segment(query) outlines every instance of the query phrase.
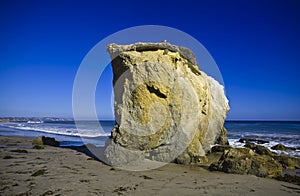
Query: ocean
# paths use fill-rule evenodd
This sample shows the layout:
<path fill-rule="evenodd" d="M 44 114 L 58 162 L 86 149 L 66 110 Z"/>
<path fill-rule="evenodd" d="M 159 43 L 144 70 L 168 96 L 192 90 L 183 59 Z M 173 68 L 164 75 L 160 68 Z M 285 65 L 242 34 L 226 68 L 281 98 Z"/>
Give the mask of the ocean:
<path fill-rule="evenodd" d="M 0 135 L 7 136 L 15 136 L 36 137 L 41 136 L 52 137 L 59 141 L 61 146 L 80 146 L 88 143 L 93 144 L 100 147 L 105 145 L 105 142 L 108 138 L 114 125 L 114 121 L 80 121 L 75 125 L 75 121 L 29 121 L 27 122 L 8 122 L 0 123 Z M 100 123 L 103 130 L 99 130 L 99 123 Z"/>
<path fill-rule="evenodd" d="M 0 123 L 0 135 L 7 136 L 14 136 L 37 137 L 43 135 L 49 137 L 53 137 L 61 143 L 61 146 L 80 146 L 89 143 L 99 146 L 104 146 L 106 141 L 110 135 L 111 130 L 114 125 L 114 121 L 81 121 L 77 124 L 78 130 L 76 127 L 74 121 L 30 121 L 26 122 L 4 122 Z M 245 144 L 238 141 L 242 138 L 266 141 L 262 145 L 270 149 L 273 146 L 280 143 L 286 146 L 298 148 L 294 151 L 274 151 L 279 154 L 285 154 L 297 157 L 300 157 L 300 122 L 267 121 L 226 121 L 225 126 L 227 130 L 229 143 L 235 147 L 243 147 Z M 99 131 L 98 126 L 100 123 L 103 130 Z"/>
<path fill-rule="evenodd" d="M 280 154 L 284 154 L 297 157 L 300 157 L 300 121 L 292 122 L 294 121 L 228 121 L 224 123 L 227 130 L 227 134 L 230 145 L 236 147 L 243 147 L 245 144 L 238 141 L 243 138 L 255 140 L 266 141 L 266 143 L 258 144 L 268 148 L 272 151 Z M 293 147 L 298 150 L 292 151 L 276 151 L 271 149 L 272 146 L 279 144 L 280 143 L 288 147 Z"/>

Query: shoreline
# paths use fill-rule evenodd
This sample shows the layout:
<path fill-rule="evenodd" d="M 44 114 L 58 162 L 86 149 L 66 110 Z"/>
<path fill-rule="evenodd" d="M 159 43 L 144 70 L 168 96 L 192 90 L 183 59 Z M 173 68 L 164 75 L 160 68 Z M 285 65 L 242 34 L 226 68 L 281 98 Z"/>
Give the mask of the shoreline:
<path fill-rule="evenodd" d="M 300 191 L 300 186 L 285 182 L 265 178 L 261 178 L 251 175 L 246 175 L 230 174 L 219 172 L 211 172 L 200 167 L 181 165 L 170 163 L 162 167 L 153 170 L 136 172 L 116 169 L 96 160 L 85 154 L 76 150 L 70 148 L 45 146 L 45 148 L 40 150 L 30 148 L 31 144 L 33 138 L 8 136 L 0 136 L 1 145 L 10 146 L 5 148 L 0 148 L 0 160 L 1 175 L 0 195 L 24 195 L 28 194 L 35 195 L 55 195 L 59 194 L 66 195 L 82 194 L 97 195 L 167 195 L 175 194 L 184 195 L 197 195 L 201 194 L 216 195 L 264 195 L 267 193 L 275 195 L 299 195 Z"/>

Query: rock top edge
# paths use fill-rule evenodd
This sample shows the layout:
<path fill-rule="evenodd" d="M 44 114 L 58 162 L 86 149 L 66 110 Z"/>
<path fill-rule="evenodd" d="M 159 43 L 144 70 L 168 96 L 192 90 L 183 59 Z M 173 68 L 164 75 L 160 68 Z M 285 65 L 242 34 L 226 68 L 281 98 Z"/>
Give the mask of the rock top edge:
<path fill-rule="evenodd" d="M 141 52 L 143 51 L 168 50 L 173 52 L 177 52 L 186 59 L 194 65 L 200 66 L 199 65 L 194 54 L 191 50 L 185 47 L 181 46 L 174 45 L 170 43 L 164 41 L 164 42 L 157 43 L 151 42 L 138 42 L 133 44 L 125 45 L 112 43 L 112 44 L 107 45 L 107 50 L 110 54 L 112 60 L 113 59 L 119 55 L 121 53 L 127 51 L 137 51 Z"/>

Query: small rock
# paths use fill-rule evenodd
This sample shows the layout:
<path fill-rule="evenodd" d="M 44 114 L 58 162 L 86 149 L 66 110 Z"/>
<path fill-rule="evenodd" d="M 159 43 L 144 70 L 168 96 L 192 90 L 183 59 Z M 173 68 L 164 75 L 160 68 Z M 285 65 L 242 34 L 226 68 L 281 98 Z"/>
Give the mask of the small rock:
<path fill-rule="evenodd" d="M 258 144 L 262 144 L 269 143 L 269 141 L 256 139 L 248 138 L 242 138 L 238 141 L 241 143 L 245 143 L 254 142 Z"/>
<path fill-rule="evenodd" d="M 256 153 L 262 155 L 274 156 L 274 153 L 273 153 L 267 148 L 263 146 L 259 145 L 257 145 L 253 143 L 247 142 L 249 143 L 247 143 L 243 146 L 251 149 Z"/>
<path fill-rule="evenodd" d="M 283 144 L 278 144 L 272 147 L 271 148 L 271 149 L 276 150 L 288 151 L 292 151 L 296 150 L 296 148 L 284 146 Z"/>
<path fill-rule="evenodd" d="M 46 145 L 57 147 L 59 147 L 60 146 L 59 142 L 55 140 L 55 138 L 48 137 L 42 136 L 40 136 L 33 140 L 32 144 L 33 146 L 33 148 L 38 149 L 43 149 L 45 144 Z"/>
<path fill-rule="evenodd" d="M 41 136 L 36 138 L 32 141 L 33 148 L 34 146 L 34 149 L 37 145 L 38 146 L 42 147 L 44 145 L 43 142 L 42 137 L 43 137 L 45 136 Z"/>
<path fill-rule="evenodd" d="M 230 149 L 233 147 L 226 145 L 215 145 L 217 146 L 213 146 L 210 151 L 210 153 L 223 152 L 226 150 Z"/>

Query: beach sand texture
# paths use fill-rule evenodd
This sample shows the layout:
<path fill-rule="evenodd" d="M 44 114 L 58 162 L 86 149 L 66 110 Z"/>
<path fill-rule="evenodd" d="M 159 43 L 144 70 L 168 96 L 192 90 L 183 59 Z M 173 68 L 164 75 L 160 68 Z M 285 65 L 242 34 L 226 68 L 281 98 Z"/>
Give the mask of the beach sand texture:
<path fill-rule="evenodd" d="M 140 172 L 127 171 L 116 169 L 97 161 L 83 153 L 75 150 L 66 148 L 45 146 L 45 148 L 40 150 L 31 148 L 32 138 L 16 137 L 5 137 L 1 136 L 0 141 L 2 148 L 0 148 L 0 179 L 0 195 L 104 195 L 267 195 L 300 195 L 300 186 L 284 182 L 247 175 L 240 175 L 228 174 L 217 172 L 211 172 L 199 167 L 179 165 L 170 163 L 158 169 Z"/>

